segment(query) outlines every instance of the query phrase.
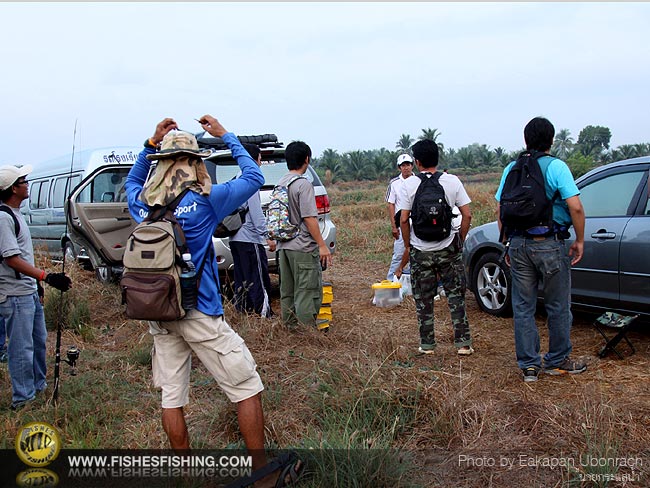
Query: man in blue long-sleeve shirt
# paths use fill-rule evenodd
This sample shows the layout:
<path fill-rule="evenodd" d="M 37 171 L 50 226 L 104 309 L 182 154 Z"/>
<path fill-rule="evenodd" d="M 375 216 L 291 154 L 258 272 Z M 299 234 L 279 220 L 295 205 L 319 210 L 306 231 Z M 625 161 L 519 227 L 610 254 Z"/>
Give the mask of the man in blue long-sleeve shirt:
<path fill-rule="evenodd" d="M 150 331 L 154 339 L 152 362 L 154 384 L 162 389 L 162 422 L 172 449 L 180 451 L 189 449 L 189 437 L 183 409 L 189 401 L 189 385 L 192 350 L 210 372 L 231 401 L 237 404 L 239 427 L 256 470 L 266 464 L 264 449 L 264 421 L 261 400 L 262 382 L 256 370 L 256 364 L 243 339 L 231 329 L 224 319 L 218 279 L 218 269 L 214 253 L 209 252 L 213 234 L 218 223 L 255 193 L 265 182 L 258 166 L 244 149 L 235 135 L 226 131 L 214 117 L 205 114 L 199 121 L 204 129 L 213 136 L 222 138 L 230 149 L 242 172 L 241 178 L 213 186 L 202 159 L 208 154 L 199 150 L 195 137 L 191 134 L 177 130 L 177 124 L 172 118 L 166 118 L 157 125 L 153 136 L 145 142 L 145 146 L 127 177 L 126 186 L 130 214 L 139 223 L 148 215 L 150 205 L 166 205 L 186 188 L 191 189 L 183 197 L 176 209 L 175 214 L 185 233 L 187 245 L 197 268 L 205 261 L 200 279 L 197 308 L 188 312 L 182 320 L 170 322 L 150 322 Z M 152 159 L 157 161 L 155 169 L 150 168 Z M 155 151 L 162 142 L 162 150 Z"/>

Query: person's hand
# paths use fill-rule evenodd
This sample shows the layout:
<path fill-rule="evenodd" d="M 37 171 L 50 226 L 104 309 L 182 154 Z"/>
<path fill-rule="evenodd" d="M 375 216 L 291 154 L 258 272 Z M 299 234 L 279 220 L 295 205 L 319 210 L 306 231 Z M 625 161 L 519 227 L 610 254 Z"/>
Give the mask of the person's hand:
<path fill-rule="evenodd" d="M 160 144 L 166 134 L 172 130 L 178 129 L 176 122 L 171 118 L 166 118 L 157 124 L 154 134 L 151 138 L 151 141 L 156 145 Z"/>
<path fill-rule="evenodd" d="M 215 137 L 221 137 L 228 132 L 221 124 L 218 120 L 210 115 L 207 114 L 196 120 L 201 124 L 202 128 Z"/>
<path fill-rule="evenodd" d="M 392 234 L 394 239 L 398 239 L 400 234 L 400 230 L 396 227 L 393 227 L 392 230 Z"/>
<path fill-rule="evenodd" d="M 322 269 L 326 269 L 331 266 L 332 262 L 332 256 L 330 251 L 326 245 L 325 244 L 319 247 L 320 261 Z"/>
<path fill-rule="evenodd" d="M 71 279 L 63 273 L 48 273 L 44 280 L 47 284 L 64 292 L 70 289 L 72 285 Z"/>
<path fill-rule="evenodd" d="M 568 253 L 571 258 L 572 256 L 571 265 L 574 265 L 580 261 L 583 255 L 584 242 L 574 241 L 570 247 Z"/>
<path fill-rule="evenodd" d="M 403 273 L 402 267 L 400 266 L 395 270 L 394 275 L 396 277 L 399 279 Z"/>
<path fill-rule="evenodd" d="M 276 241 L 275 241 L 271 239 L 267 239 L 267 243 L 269 247 L 269 251 L 271 252 L 275 252 L 276 250 Z"/>

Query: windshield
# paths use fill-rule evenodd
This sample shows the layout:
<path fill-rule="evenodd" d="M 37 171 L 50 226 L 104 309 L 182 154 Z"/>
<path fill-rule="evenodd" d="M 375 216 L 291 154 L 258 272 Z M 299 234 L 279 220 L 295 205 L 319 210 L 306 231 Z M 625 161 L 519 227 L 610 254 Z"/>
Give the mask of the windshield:
<path fill-rule="evenodd" d="M 219 160 L 218 165 L 211 161 L 205 161 L 208 172 L 212 178 L 213 182 L 220 183 L 228 181 L 236 177 L 241 172 L 233 159 L 228 160 Z M 273 159 L 269 157 L 262 160 L 261 170 L 265 179 L 264 187 L 272 187 L 276 185 L 282 176 L 288 172 L 285 159 L 281 157 Z M 316 186 L 321 184 L 317 176 L 310 166 L 305 174 L 305 176 L 310 182 Z"/>

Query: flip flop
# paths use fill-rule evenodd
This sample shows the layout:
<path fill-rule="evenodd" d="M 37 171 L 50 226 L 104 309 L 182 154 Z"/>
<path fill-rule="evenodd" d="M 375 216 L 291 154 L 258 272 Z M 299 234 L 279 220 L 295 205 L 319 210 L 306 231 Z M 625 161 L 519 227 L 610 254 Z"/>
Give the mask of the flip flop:
<path fill-rule="evenodd" d="M 301 475 L 305 467 L 305 463 L 299 460 L 296 452 L 291 452 L 283 453 L 263 467 L 255 471 L 249 476 L 237 480 L 227 485 L 226 488 L 244 488 L 252 486 L 255 482 L 264 478 L 275 471 L 281 471 L 275 486 L 280 487 L 288 486 L 295 483 Z"/>
<path fill-rule="evenodd" d="M 298 481 L 303 473 L 305 467 L 305 463 L 299 459 L 297 459 L 291 463 L 284 466 L 275 484 L 275 488 L 283 488 L 288 486 L 295 485 Z"/>

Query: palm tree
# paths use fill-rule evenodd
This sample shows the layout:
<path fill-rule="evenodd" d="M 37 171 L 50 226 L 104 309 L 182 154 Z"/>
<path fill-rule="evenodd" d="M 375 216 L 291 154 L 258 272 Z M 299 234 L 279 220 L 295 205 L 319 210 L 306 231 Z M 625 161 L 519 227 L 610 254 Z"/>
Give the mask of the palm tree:
<path fill-rule="evenodd" d="M 382 179 L 393 175 L 396 170 L 395 163 L 397 156 L 392 152 L 383 147 L 378 150 L 373 150 L 371 155 L 372 163 L 375 169 L 377 179 Z"/>
<path fill-rule="evenodd" d="M 360 181 L 367 178 L 368 174 L 368 161 L 366 156 L 362 151 L 356 150 L 344 154 L 344 161 L 343 168 L 344 176 L 347 181 Z"/>
<path fill-rule="evenodd" d="M 422 129 L 422 135 L 417 139 L 422 140 L 430 140 L 436 142 L 438 137 L 442 134 L 436 129 L 426 128 L 428 129 Z"/>
<path fill-rule="evenodd" d="M 637 154 L 640 156 L 650 155 L 650 143 L 640 143 L 635 145 L 637 148 Z"/>
<path fill-rule="evenodd" d="M 475 160 L 474 151 L 469 147 L 463 147 L 456 152 L 456 157 L 461 168 L 473 168 L 475 165 Z"/>
<path fill-rule="evenodd" d="M 489 146 L 483 144 L 475 148 L 475 153 L 477 158 L 482 166 L 490 167 L 494 164 L 497 159 L 496 153 L 492 151 Z"/>
<path fill-rule="evenodd" d="M 328 184 L 335 182 L 341 175 L 341 157 L 336 150 L 328 148 L 323 153 L 314 165 L 315 169 L 319 172 L 319 175 L 325 176 L 326 182 Z"/>
<path fill-rule="evenodd" d="M 336 150 L 329 148 L 324 150 L 320 158 L 318 158 L 317 164 L 313 165 L 316 167 L 325 170 L 330 170 L 334 173 L 340 165 L 341 157 Z"/>
<path fill-rule="evenodd" d="M 397 142 L 396 144 L 396 148 L 408 152 L 408 151 L 413 143 L 413 140 L 410 135 L 406 134 L 402 134 L 400 138 Z"/>
<path fill-rule="evenodd" d="M 434 142 L 438 145 L 440 157 L 442 160 L 444 157 L 444 144 L 436 140 L 441 134 L 437 128 L 432 129 L 428 128 L 426 129 L 422 129 L 422 134 L 417 140 L 430 140 Z"/>
<path fill-rule="evenodd" d="M 566 159 L 570 155 L 574 148 L 574 142 L 570 135 L 570 131 L 567 129 L 561 129 L 556 135 L 552 148 L 552 153 L 558 157 L 562 159 Z"/>

